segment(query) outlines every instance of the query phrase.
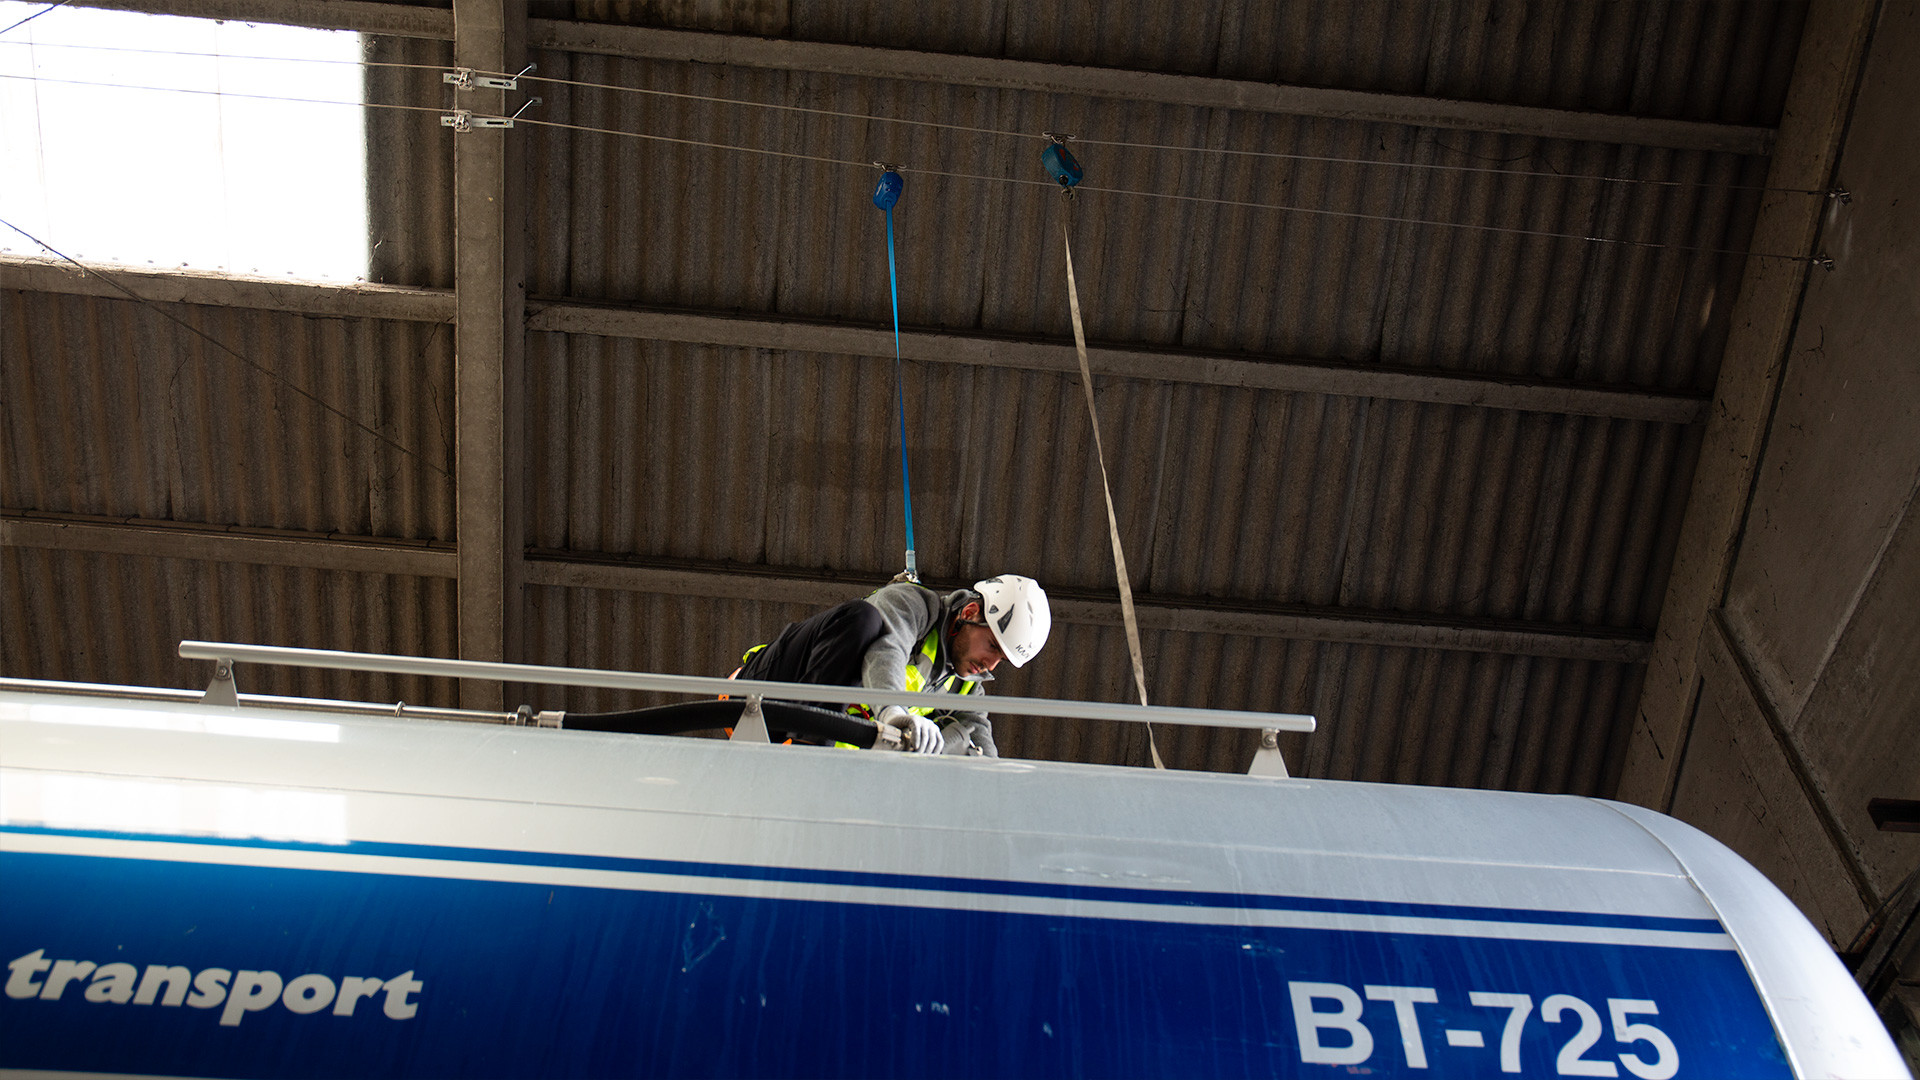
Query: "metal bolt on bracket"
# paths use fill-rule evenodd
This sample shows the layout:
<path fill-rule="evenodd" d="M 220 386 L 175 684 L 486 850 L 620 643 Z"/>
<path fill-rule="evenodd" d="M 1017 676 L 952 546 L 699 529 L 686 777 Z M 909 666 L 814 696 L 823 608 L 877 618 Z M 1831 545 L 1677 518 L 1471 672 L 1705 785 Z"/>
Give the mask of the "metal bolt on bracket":
<path fill-rule="evenodd" d="M 237 686 L 234 677 L 232 660 L 218 657 L 215 662 L 214 675 L 203 694 L 202 701 L 206 704 L 217 704 L 235 707 L 239 705 Z"/>
<path fill-rule="evenodd" d="M 1286 766 L 1283 755 L 1278 747 L 1278 729 L 1264 727 L 1261 731 L 1260 744 L 1254 755 L 1247 771 L 1249 776 L 1263 776 L 1277 778 L 1287 778 L 1290 774 Z"/>

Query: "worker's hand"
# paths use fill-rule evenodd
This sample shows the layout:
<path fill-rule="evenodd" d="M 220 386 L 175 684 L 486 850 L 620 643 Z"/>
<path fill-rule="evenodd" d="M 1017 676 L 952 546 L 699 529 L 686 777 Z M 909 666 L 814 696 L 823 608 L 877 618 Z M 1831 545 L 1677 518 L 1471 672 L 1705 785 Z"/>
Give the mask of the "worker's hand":
<path fill-rule="evenodd" d="M 908 712 L 905 708 L 897 706 L 886 706 L 876 718 L 876 722 L 900 730 L 905 737 L 908 751 L 923 754 L 941 754 L 944 749 L 944 737 L 935 723 L 927 718 Z"/>
<path fill-rule="evenodd" d="M 910 713 L 913 723 L 912 750 L 917 753 L 929 755 L 939 755 L 944 752 L 945 744 L 944 737 L 937 724 L 925 717 Z"/>

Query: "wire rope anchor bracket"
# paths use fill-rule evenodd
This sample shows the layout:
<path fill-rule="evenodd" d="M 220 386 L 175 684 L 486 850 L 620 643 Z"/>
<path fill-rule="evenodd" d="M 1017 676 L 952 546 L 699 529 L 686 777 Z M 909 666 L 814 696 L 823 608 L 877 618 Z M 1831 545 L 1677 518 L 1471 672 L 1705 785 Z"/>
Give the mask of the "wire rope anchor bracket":
<path fill-rule="evenodd" d="M 1851 200 L 1851 192 L 1846 188 L 1835 187 L 1826 193 L 1828 198 L 1834 200 L 1843 205 L 1850 204 Z"/>
<path fill-rule="evenodd" d="M 459 91 L 471 91 L 482 89 L 516 90 L 518 79 L 537 69 L 537 65 L 529 64 L 514 76 L 479 75 L 473 68 L 460 67 L 442 74 L 443 83 L 451 84 Z"/>
<path fill-rule="evenodd" d="M 1833 272 L 1836 268 L 1834 259 L 1829 255 L 1823 252 L 1809 258 L 1811 263 L 1820 267 L 1829 272 Z"/>
<path fill-rule="evenodd" d="M 510 129 L 515 126 L 514 117 L 503 117 L 476 115 L 468 110 L 457 110 L 440 116 L 440 126 L 452 128 L 456 133 L 463 133 L 478 129 Z M 540 99 L 532 98 L 519 111 L 524 112 L 527 107 L 540 103 Z"/>

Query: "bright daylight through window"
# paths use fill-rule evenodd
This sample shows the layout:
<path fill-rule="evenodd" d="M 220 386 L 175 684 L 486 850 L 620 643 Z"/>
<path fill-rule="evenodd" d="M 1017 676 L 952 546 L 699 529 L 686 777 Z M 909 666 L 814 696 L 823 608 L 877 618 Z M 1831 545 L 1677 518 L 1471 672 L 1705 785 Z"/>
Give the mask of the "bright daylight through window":
<path fill-rule="evenodd" d="M 350 33 L 153 15 L 0 0 L 0 221 L 0 249 L 8 257 L 57 257 L 27 236 L 79 261 L 316 280 L 352 280 L 366 276 L 368 263 L 360 36 Z"/>

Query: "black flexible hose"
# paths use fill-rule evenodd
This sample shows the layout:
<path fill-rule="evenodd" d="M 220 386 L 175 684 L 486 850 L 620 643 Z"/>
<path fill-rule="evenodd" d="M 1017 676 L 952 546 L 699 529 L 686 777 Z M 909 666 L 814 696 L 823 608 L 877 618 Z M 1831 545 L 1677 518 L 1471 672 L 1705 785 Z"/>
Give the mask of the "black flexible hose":
<path fill-rule="evenodd" d="M 669 735 L 704 730 L 717 730 L 736 725 L 745 707 L 745 699 L 701 700 L 640 709 L 605 713 L 564 713 L 563 729 L 658 735 Z M 877 736 L 875 722 L 843 713 L 790 702 L 762 701 L 762 712 L 769 731 L 787 731 L 812 741 L 849 743 L 862 748 L 871 748 Z"/>

